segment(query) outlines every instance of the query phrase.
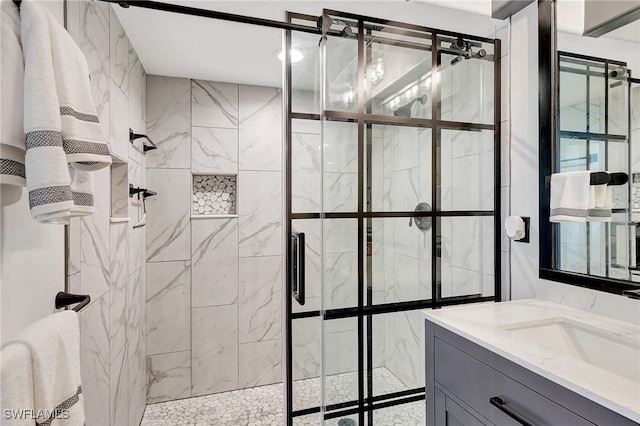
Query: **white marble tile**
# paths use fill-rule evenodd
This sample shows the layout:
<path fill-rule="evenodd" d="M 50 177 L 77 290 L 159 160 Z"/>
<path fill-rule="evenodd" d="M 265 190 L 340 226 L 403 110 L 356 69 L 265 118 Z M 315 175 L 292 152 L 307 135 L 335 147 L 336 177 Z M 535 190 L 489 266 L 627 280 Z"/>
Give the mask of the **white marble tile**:
<path fill-rule="evenodd" d="M 283 141 L 282 136 L 282 96 L 281 89 L 257 86 L 239 85 L 239 170 L 259 170 L 280 171 L 282 167 L 281 162 Z"/>
<path fill-rule="evenodd" d="M 323 124 L 323 165 L 325 173 L 357 173 L 357 124 L 344 122 L 328 121 Z"/>
<path fill-rule="evenodd" d="M 156 262 L 147 264 L 146 318 L 147 332 L 147 355 L 189 350 L 191 344 L 189 336 L 190 324 L 190 261 L 178 261 L 176 262 Z"/>
<path fill-rule="evenodd" d="M 481 266 L 481 240 L 483 236 L 480 233 L 480 218 L 476 217 L 457 217 L 452 220 L 452 236 L 450 249 L 451 255 L 452 265 L 474 271 L 479 271 Z"/>
<path fill-rule="evenodd" d="M 110 417 L 109 406 L 110 396 L 109 341 L 109 294 L 105 294 L 83 310 L 79 315 L 80 327 L 80 357 L 85 416 L 87 424 L 96 425 L 109 425 Z"/>
<path fill-rule="evenodd" d="M 324 246 L 323 248 L 325 253 L 356 252 L 358 243 L 357 232 L 357 220 L 353 219 L 325 219 L 323 224 L 324 234 Z"/>
<path fill-rule="evenodd" d="M 129 199 L 128 195 L 129 189 L 128 182 L 128 165 L 125 163 L 115 163 L 111 165 L 111 199 L 110 218 L 128 218 L 128 209 Z"/>
<path fill-rule="evenodd" d="M 266 385 L 282 381 L 282 354 L 281 339 L 276 340 L 239 344 L 239 387 L 243 388 Z"/>
<path fill-rule="evenodd" d="M 357 371 L 357 351 L 358 339 L 356 330 L 346 330 L 348 331 L 333 332 L 331 333 L 325 332 L 323 340 L 325 373 L 327 375 L 333 375 L 348 372 Z M 334 320 L 331 322 L 339 321 L 351 325 L 356 325 L 356 320 L 352 318 L 347 320 Z"/>
<path fill-rule="evenodd" d="M 397 300 L 402 301 L 418 300 L 420 297 L 420 289 L 419 282 L 420 264 L 418 258 L 403 255 L 396 253 L 394 257 L 395 278 L 394 289 Z"/>
<path fill-rule="evenodd" d="M 198 127 L 191 127 L 191 169 L 193 173 L 210 173 L 237 174 L 238 170 L 238 130 L 233 129 Z"/>
<path fill-rule="evenodd" d="M 253 257 L 240 259 L 239 270 L 239 343 L 243 343 L 279 339 L 281 335 L 282 323 L 282 260 L 281 256 L 269 256 L 267 257 Z"/>
<path fill-rule="evenodd" d="M 192 306 L 196 307 L 234 304 L 238 302 L 238 219 L 228 219 L 194 220 L 191 225 L 191 248 L 192 270 L 191 286 Z"/>
<path fill-rule="evenodd" d="M 190 236 L 189 232 L 191 204 L 191 175 L 188 169 L 147 169 L 148 188 L 157 192 L 156 196 L 150 198 L 146 200 L 147 214 L 147 258 L 148 262 L 179 260 L 186 260 L 190 258 Z"/>
<path fill-rule="evenodd" d="M 109 289 L 109 250 L 110 172 L 109 167 L 92 173 L 94 182 L 94 199 L 95 211 L 93 215 L 80 218 L 81 227 L 80 238 L 81 258 L 80 267 L 82 275 L 82 293 L 89 294 L 94 302 Z"/>
<path fill-rule="evenodd" d="M 452 138 L 451 139 L 451 154 L 452 158 L 457 158 L 475 154 L 478 154 L 482 148 L 482 142 L 483 132 L 479 131 L 451 131 Z"/>
<path fill-rule="evenodd" d="M 127 261 L 128 257 L 127 236 L 127 223 L 114 223 L 110 225 L 110 324 L 109 333 L 110 343 L 110 362 L 114 362 L 114 357 L 121 351 L 125 344 L 126 340 L 126 289 L 128 281 L 128 276 Z"/>
<path fill-rule="evenodd" d="M 147 373 L 149 382 L 147 400 L 148 403 L 154 403 L 189 397 L 191 396 L 191 352 L 188 351 L 169 353 L 149 356 L 147 363 Z"/>
<path fill-rule="evenodd" d="M 321 105 L 319 93 L 313 91 L 307 90 L 300 90 L 294 88 L 292 92 L 292 111 L 297 112 L 310 113 L 314 113 L 319 114 L 320 112 Z M 293 83 L 295 87 L 295 82 L 293 82 Z"/>
<path fill-rule="evenodd" d="M 385 137 L 390 136 L 394 152 L 394 171 L 398 171 L 413 168 L 417 168 L 419 164 L 418 150 L 419 146 L 419 129 L 414 127 L 388 126 L 390 127 L 386 133 L 385 131 Z"/>
<path fill-rule="evenodd" d="M 128 159 L 129 149 L 129 136 L 128 101 L 121 89 L 111 80 L 110 85 L 110 147 L 112 155 L 117 156 L 120 160 L 125 161 Z"/>
<path fill-rule="evenodd" d="M 147 78 L 148 107 L 147 114 L 147 130 L 150 137 L 157 145 L 158 149 L 147 152 L 147 167 L 156 168 L 189 168 L 191 164 L 190 139 L 190 79 L 166 77 L 152 75 Z"/>
<path fill-rule="evenodd" d="M 129 55 L 130 43 L 128 37 L 117 16 L 113 8 L 110 8 L 110 76 L 113 81 L 122 91 L 126 95 L 128 95 L 129 77 Z"/>
<path fill-rule="evenodd" d="M 481 174 L 481 158 L 479 154 L 451 159 L 451 209 L 456 210 L 478 210 L 481 206 L 481 196 L 483 188 Z"/>
<path fill-rule="evenodd" d="M 244 171 L 239 173 L 238 190 L 239 234 L 239 257 L 265 256 L 281 254 L 281 232 L 282 222 L 281 199 L 282 195 L 281 174 L 277 172 L 260 172 Z"/>
<path fill-rule="evenodd" d="M 129 126 L 135 133 L 146 134 L 146 112 L 144 109 L 144 101 L 146 82 L 146 78 L 143 68 L 133 47 L 131 47 L 129 52 Z M 129 157 L 138 163 L 142 163 L 143 153 L 143 139 L 136 139 L 133 144 L 129 143 Z"/>
<path fill-rule="evenodd" d="M 81 264 L 81 222 L 80 218 L 74 218 L 70 219 L 68 246 L 69 244 L 69 252 L 67 266 L 68 264 L 68 275 L 73 275 L 80 272 Z"/>
<path fill-rule="evenodd" d="M 231 128 L 238 128 L 238 84 L 212 82 L 200 80 L 192 80 L 191 98 L 192 110 L 192 125 L 197 126 Z"/>
<path fill-rule="evenodd" d="M 320 154 L 321 140 L 320 135 L 299 133 L 294 133 L 292 136 L 292 171 L 291 175 L 292 189 L 292 211 L 297 213 L 302 212 L 319 212 L 321 207 L 321 201 L 322 197 L 321 188 L 321 158 Z"/>
<path fill-rule="evenodd" d="M 195 396 L 235 389 L 238 387 L 238 305 L 228 305 L 226 306 L 196 308 L 192 309 L 192 394 Z"/>
<path fill-rule="evenodd" d="M 129 229 L 128 238 L 129 262 L 128 266 L 129 274 L 140 268 L 145 260 L 146 230 L 146 226 L 133 229 L 133 226 L 141 220 L 143 216 L 143 209 L 142 202 L 136 197 L 127 198 L 128 205 Z M 134 161 L 128 161 L 128 183 L 132 184 L 136 187 L 146 187 L 143 183 L 143 174 L 146 174 L 146 170 L 143 170 L 140 164 Z M 128 184 L 127 186 L 127 197 L 128 197 Z"/>
<path fill-rule="evenodd" d="M 139 424 L 143 414 L 146 403 L 146 358 L 145 303 L 144 274 L 142 268 L 130 274 L 127 289 L 127 350 L 129 402 L 129 409 L 128 414 L 130 426 Z"/>
<path fill-rule="evenodd" d="M 324 282 L 323 291 L 324 308 L 329 309 L 353 307 L 358 305 L 358 259 L 357 252 L 345 252 L 343 253 L 325 253 L 324 260 Z"/>
<path fill-rule="evenodd" d="M 352 212 L 357 211 L 357 197 L 358 193 L 357 180 L 357 173 L 340 173 L 326 172 L 323 177 L 323 192 L 324 202 L 323 207 L 326 212 Z"/>
<path fill-rule="evenodd" d="M 115 426 L 128 425 L 128 402 L 129 404 L 128 393 L 127 366 L 126 359 L 126 349 L 122 348 L 118 354 L 113 356 L 114 358 L 110 366 L 109 388 L 110 394 L 110 425 Z"/>
<path fill-rule="evenodd" d="M 109 139 L 110 110 L 109 105 L 110 65 L 110 31 L 109 27 L 110 13 L 110 5 L 106 3 L 87 1 L 81 3 L 80 18 L 80 41 L 79 46 L 86 58 L 91 78 L 90 84 L 93 99 L 105 138 Z"/>
<path fill-rule="evenodd" d="M 320 376 L 322 363 L 322 321 L 320 317 L 309 317 L 311 318 L 297 319 L 292 322 L 292 351 L 293 375 L 294 381 Z M 296 386 L 294 383 L 294 390 Z"/>
<path fill-rule="evenodd" d="M 414 211 L 419 202 L 429 202 L 430 205 L 432 201 L 427 199 L 426 194 L 419 194 L 420 182 L 418 181 L 419 175 L 419 171 L 417 167 L 398 171 L 393 173 L 392 177 L 393 181 L 393 196 L 392 209 L 398 211 Z"/>

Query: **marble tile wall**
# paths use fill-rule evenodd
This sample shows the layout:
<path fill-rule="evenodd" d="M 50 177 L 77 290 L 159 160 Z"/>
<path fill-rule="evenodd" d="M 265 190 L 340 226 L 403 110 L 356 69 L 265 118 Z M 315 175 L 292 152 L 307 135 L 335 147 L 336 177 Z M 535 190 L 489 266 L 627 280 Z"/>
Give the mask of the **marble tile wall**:
<path fill-rule="evenodd" d="M 81 367 L 87 424 L 119 426 L 139 424 L 146 404 L 145 329 L 145 272 L 141 267 L 145 254 L 145 246 L 139 243 L 145 240 L 145 228 L 133 230 L 131 225 L 137 221 L 138 207 L 126 195 L 127 183 L 143 186 L 145 178 L 140 172 L 146 163 L 139 147 L 131 147 L 128 140 L 128 128 L 144 134 L 146 127 L 144 105 L 146 75 L 116 15 L 109 4 L 85 0 L 67 3 L 68 30 L 86 56 L 90 71 L 92 93 L 102 125 L 103 133 L 109 142 L 116 166 L 94 173 L 95 215 L 72 220 L 69 230 L 70 236 L 68 273 L 70 292 L 92 295 L 92 302 L 79 314 L 81 334 Z M 121 220 L 111 224 L 111 217 L 116 217 Z"/>
<path fill-rule="evenodd" d="M 149 278 L 146 297 L 147 311 L 147 356 L 148 402 L 157 402 L 280 382 L 282 369 L 281 300 L 282 165 L 281 96 L 280 89 L 206 81 L 148 76 L 148 130 L 160 149 L 149 153 L 146 173 L 150 184 L 159 194 L 148 202 L 147 273 Z M 237 176 L 236 211 L 222 217 L 205 217 L 193 212 L 193 176 Z"/>

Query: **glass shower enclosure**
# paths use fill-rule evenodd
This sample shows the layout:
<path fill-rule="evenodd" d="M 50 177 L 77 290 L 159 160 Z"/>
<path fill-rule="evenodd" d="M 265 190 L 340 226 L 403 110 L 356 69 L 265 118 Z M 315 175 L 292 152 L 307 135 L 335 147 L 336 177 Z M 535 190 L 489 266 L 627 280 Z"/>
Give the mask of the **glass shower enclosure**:
<path fill-rule="evenodd" d="M 285 30 L 285 122 L 287 273 L 285 297 L 286 317 L 286 407 L 287 425 L 419 425 L 425 422 L 425 395 L 424 348 L 420 311 L 449 305 L 500 300 L 500 41 L 329 10 L 324 10 L 321 18 L 289 12 L 288 22 L 320 27 L 322 35 Z M 300 53 L 306 60 L 293 62 Z"/>

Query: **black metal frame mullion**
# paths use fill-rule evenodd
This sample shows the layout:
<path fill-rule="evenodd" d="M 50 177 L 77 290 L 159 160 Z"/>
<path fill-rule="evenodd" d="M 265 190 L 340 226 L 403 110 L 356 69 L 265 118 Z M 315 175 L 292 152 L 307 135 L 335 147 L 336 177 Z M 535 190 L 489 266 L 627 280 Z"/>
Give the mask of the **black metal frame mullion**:
<path fill-rule="evenodd" d="M 609 162 L 609 153 L 608 144 L 609 140 L 608 136 L 609 132 L 609 61 L 605 60 L 605 110 L 605 135 L 607 135 L 605 141 L 605 165 L 604 170 L 609 170 L 608 166 Z M 604 226 L 606 244 L 605 245 L 605 275 L 610 276 L 610 249 L 609 245 L 610 237 L 610 224 L 605 223 Z"/>
<path fill-rule="evenodd" d="M 586 131 L 589 135 L 591 126 L 590 125 L 591 118 L 590 105 L 590 76 L 588 73 L 586 76 Z M 591 224 L 587 222 L 586 231 L 586 268 L 587 274 L 590 274 L 591 268 L 591 257 L 590 242 Z M 587 136 L 586 143 L 586 169 L 590 171 L 590 143 L 591 139 Z M 588 72 L 590 68 L 590 65 L 589 64 L 585 65 Z M 557 122 L 561 123 L 560 121 Z"/>
<path fill-rule="evenodd" d="M 358 425 L 364 425 L 364 406 L 365 392 L 364 385 L 365 351 L 363 337 L 365 335 L 364 330 L 363 301 L 364 293 L 364 261 L 363 254 L 365 253 L 364 240 L 364 150 L 364 129 L 365 123 L 363 118 L 365 113 L 365 88 L 364 84 L 366 75 L 364 30 L 364 21 L 359 18 L 358 23 L 357 53 L 358 57 L 358 112 L 359 116 L 357 124 L 358 151 L 357 158 L 358 168 L 357 172 L 358 188 L 357 190 L 358 226 L 358 304 L 359 313 L 357 318 L 358 336 L 358 394 L 359 410 L 358 414 L 359 420 Z"/>
<path fill-rule="evenodd" d="M 431 295 L 434 302 L 440 299 L 441 295 L 439 267 L 440 258 L 437 254 L 437 244 L 441 239 L 439 234 L 440 230 L 440 222 L 437 217 L 437 207 L 440 203 L 439 182 L 440 173 L 438 173 L 440 149 L 440 136 L 441 132 L 435 123 L 431 128 L 431 192 L 432 198 L 431 219 L 432 225 L 431 252 Z M 440 68 L 441 56 L 439 52 L 440 42 L 439 32 L 432 32 L 431 69 L 431 114 L 432 120 L 436 123 L 441 117 L 440 111 L 441 107 L 440 96 Z"/>

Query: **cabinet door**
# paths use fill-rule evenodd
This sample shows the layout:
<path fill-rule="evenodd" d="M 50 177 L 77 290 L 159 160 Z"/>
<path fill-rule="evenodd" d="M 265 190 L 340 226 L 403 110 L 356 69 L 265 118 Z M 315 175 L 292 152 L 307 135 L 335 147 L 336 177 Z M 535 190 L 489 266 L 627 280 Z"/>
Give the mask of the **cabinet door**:
<path fill-rule="evenodd" d="M 481 421 L 471 413 L 463 408 L 453 400 L 436 388 L 435 391 L 436 413 L 436 425 L 441 426 L 489 426 L 489 424 Z"/>

